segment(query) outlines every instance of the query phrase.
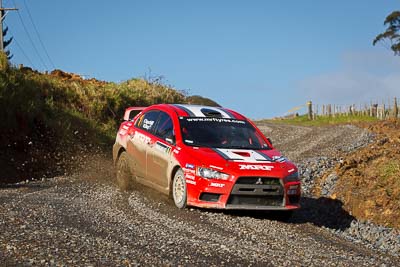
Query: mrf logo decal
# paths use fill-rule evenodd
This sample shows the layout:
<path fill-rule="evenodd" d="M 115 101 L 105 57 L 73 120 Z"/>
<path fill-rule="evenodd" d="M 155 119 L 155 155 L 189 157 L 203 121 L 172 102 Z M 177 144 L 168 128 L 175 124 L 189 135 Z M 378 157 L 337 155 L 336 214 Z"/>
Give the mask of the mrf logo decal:
<path fill-rule="evenodd" d="M 274 167 L 275 166 L 265 165 L 255 165 L 243 164 L 239 164 L 240 170 L 260 170 L 271 171 Z"/>

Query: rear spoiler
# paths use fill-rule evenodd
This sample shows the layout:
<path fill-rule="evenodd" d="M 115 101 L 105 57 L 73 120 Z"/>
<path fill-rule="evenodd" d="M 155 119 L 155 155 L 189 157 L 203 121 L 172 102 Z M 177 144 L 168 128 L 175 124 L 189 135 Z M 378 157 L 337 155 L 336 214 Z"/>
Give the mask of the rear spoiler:
<path fill-rule="evenodd" d="M 131 120 L 138 114 L 147 107 L 129 107 L 127 108 L 126 108 L 123 119 L 125 120 L 123 121 L 127 121 Z"/>

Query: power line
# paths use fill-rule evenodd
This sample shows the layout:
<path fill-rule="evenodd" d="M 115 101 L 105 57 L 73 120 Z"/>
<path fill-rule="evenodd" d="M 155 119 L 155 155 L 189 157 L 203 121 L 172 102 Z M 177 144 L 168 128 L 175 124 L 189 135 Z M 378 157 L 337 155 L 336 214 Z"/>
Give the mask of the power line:
<path fill-rule="evenodd" d="M 24 55 L 27 60 L 31 65 L 35 70 L 36 68 L 35 66 L 30 59 L 24 51 L 20 44 L 18 43 L 17 39 L 13 38 L 15 39 L 13 39 L 18 47 L 21 51 L 23 55 Z"/>
<path fill-rule="evenodd" d="M 43 60 L 43 59 L 40 55 L 40 54 L 34 43 L 24 22 L 23 21 L 22 17 L 19 11 L 19 9 L 17 12 L 22 25 L 34 49 L 42 64 L 45 68 L 47 70 L 49 69 Z M 13 0 L 14 5 L 16 6 L 15 0 Z"/>
<path fill-rule="evenodd" d="M 31 14 L 25 0 L 23 2 L 25 7 L 27 11 L 32 24 L 37 35 L 41 45 L 49 61 L 53 68 L 54 70 L 55 68 L 55 66 L 48 53 L 46 48 L 43 43 L 39 33 L 36 26 L 34 22 Z"/>
<path fill-rule="evenodd" d="M 16 38 L 14 36 L 13 40 L 16 44 L 24 56 L 33 68 L 36 69 L 35 65 L 32 62 L 25 52 L 22 47 L 18 42 Z M 6 25 L 7 28 L 9 26 L 5 23 L 3 23 Z"/>

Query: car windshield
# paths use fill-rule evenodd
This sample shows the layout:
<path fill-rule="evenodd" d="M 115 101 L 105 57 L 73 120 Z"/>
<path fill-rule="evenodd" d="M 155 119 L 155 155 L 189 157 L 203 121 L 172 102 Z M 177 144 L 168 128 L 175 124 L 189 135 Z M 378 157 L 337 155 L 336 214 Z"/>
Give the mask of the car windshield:
<path fill-rule="evenodd" d="M 240 149 L 269 149 L 268 145 L 251 124 L 246 121 L 233 119 L 208 117 L 180 117 L 180 122 L 183 142 L 187 145 L 191 146 L 217 148 Z"/>

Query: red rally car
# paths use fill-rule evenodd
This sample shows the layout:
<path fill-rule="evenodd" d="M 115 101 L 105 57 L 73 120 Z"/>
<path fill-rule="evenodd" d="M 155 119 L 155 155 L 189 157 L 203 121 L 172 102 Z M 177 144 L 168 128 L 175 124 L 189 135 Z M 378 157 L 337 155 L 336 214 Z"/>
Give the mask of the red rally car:
<path fill-rule="evenodd" d="M 123 189 L 130 187 L 133 180 L 151 187 L 172 197 L 176 206 L 182 208 L 189 206 L 224 209 L 281 210 L 289 212 L 300 207 L 301 187 L 297 167 L 278 153 L 271 143 L 251 121 L 239 113 L 225 108 L 194 105 L 170 104 L 159 104 L 144 108 L 131 107 L 126 110 L 123 122 L 118 131 L 113 149 L 113 158 L 117 170 L 116 179 L 119 186 Z"/>

